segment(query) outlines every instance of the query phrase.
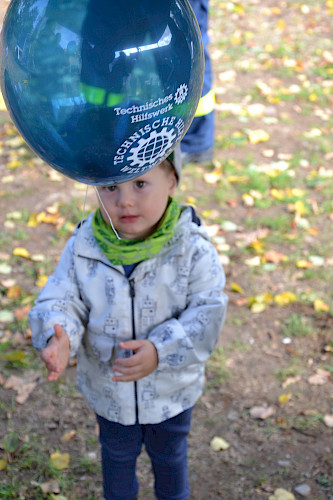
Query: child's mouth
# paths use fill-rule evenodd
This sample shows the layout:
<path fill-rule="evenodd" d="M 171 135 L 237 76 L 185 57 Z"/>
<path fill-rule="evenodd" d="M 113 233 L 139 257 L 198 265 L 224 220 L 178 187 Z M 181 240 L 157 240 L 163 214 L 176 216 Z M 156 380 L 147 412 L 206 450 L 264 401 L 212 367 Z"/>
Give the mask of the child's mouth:
<path fill-rule="evenodd" d="M 134 215 L 124 215 L 120 217 L 121 222 L 128 223 L 135 222 L 138 218 L 140 216 Z"/>

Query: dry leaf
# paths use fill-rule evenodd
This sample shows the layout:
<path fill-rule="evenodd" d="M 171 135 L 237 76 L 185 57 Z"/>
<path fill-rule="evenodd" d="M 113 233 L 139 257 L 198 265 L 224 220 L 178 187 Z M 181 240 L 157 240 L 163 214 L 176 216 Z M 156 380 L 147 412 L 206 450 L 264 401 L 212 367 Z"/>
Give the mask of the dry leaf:
<path fill-rule="evenodd" d="M 333 415 L 325 415 L 323 418 L 323 420 L 326 426 L 329 427 L 333 427 Z"/>
<path fill-rule="evenodd" d="M 37 384 L 37 380 L 39 375 L 34 373 L 29 375 L 25 378 L 12 375 L 8 377 L 4 385 L 4 389 L 14 389 L 17 393 L 16 400 L 19 404 L 23 404 L 28 398 L 31 393 L 35 388 Z"/>
<path fill-rule="evenodd" d="M 274 415 L 275 411 L 274 407 L 270 406 L 269 407 L 261 406 L 255 406 L 250 409 L 250 416 L 253 418 L 264 420 Z"/>
<path fill-rule="evenodd" d="M 308 378 L 308 382 L 312 385 L 322 385 L 326 384 L 329 380 L 331 375 L 329 371 L 322 369 L 317 369 L 316 374 L 313 375 Z"/>
<path fill-rule="evenodd" d="M 267 250 L 269 251 L 265 252 L 264 256 L 267 262 L 278 263 L 279 263 L 282 261 L 287 261 L 288 259 L 289 258 L 285 255 L 281 253 L 274 250 Z"/>
<path fill-rule="evenodd" d="M 61 492 L 60 491 L 59 481 L 54 479 L 47 482 L 43 483 L 39 485 L 42 490 L 45 494 L 49 493 L 53 493 L 57 494 Z"/>
<path fill-rule="evenodd" d="M 289 378 L 284 381 L 282 385 L 283 388 L 287 387 L 287 386 L 295 383 L 300 381 L 301 380 L 301 376 L 297 375 L 299 376 L 291 377 Z"/>
<path fill-rule="evenodd" d="M 60 439 L 61 442 L 66 443 L 70 441 L 76 436 L 76 432 L 75 430 L 71 430 L 67 432 L 63 434 L 63 435 Z"/>
<path fill-rule="evenodd" d="M 30 305 L 26 305 L 26 306 L 19 308 L 15 311 L 15 318 L 19 320 L 20 321 L 25 320 L 23 319 L 27 318 L 28 313 L 30 310 L 32 306 Z"/>

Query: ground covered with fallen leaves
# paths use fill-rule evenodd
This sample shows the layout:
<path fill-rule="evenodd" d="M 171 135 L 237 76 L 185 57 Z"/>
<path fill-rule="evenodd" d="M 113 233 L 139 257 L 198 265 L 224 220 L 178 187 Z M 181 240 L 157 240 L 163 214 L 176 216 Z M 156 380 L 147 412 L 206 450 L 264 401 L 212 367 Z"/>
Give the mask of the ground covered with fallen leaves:
<path fill-rule="evenodd" d="M 177 199 L 194 205 L 206 223 L 226 271 L 229 305 L 227 322 L 208 366 L 206 390 L 196 407 L 189 442 L 189 469 L 193 500 L 250 500 L 333 499 L 333 404 L 332 393 L 333 367 L 333 314 L 332 291 L 333 267 L 333 105 L 333 0 L 314 1 L 250 0 L 211 1 L 211 53 L 215 70 L 217 125 L 215 160 L 211 165 L 189 165 L 185 168 Z M 53 269 L 74 224 L 81 218 L 85 187 L 65 178 L 37 159 L 18 135 L 2 105 L 0 135 L 0 499 L 102 500 L 98 439 L 94 415 L 75 388 L 75 361 L 58 383 L 47 383 L 44 369 L 31 344 L 26 312 Z M 145 451 L 139 459 L 140 500 L 153 500 L 153 479 Z M 93 189 L 88 190 L 86 211 L 95 209 Z"/>

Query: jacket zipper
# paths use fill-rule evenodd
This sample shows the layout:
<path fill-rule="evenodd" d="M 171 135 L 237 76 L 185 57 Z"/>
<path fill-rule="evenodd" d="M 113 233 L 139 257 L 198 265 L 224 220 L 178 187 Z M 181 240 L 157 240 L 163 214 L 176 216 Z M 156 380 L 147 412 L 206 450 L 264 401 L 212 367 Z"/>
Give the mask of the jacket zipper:
<path fill-rule="evenodd" d="M 132 327 L 132 340 L 136 340 L 135 315 L 134 317 L 134 306 L 135 290 L 134 283 L 135 283 L 133 278 L 132 277 L 129 281 L 130 291 L 129 290 L 131 301 L 131 307 Z M 135 396 L 135 405 L 136 419 L 136 423 L 138 423 L 138 400 L 137 387 L 137 383 L 135 380 L 134 384 Z"/>

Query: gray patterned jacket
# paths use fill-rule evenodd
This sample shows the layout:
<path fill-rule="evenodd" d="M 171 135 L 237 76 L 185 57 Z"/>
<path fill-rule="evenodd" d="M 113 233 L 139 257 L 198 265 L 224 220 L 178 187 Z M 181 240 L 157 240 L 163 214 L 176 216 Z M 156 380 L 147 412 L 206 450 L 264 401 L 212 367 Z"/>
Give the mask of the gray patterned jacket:
<path fill-rule="evenodd" d="M 78 355 L 78 383 L 79 389 L 95 412 L 107 419 L 126 425 L 133 425 L 138 418 L 138 423 L 159 423 L 178 414 L 193 405 L 200 396 L 204 385 L 204 367 L 219 337 L 225 316 L 227 298 L 223 291 L 225 280 L 217 252 L 210 242 L 205 229 L 192 220 L 192 210 L 187 206 L 182 212 L 173 237 L 155 257 L 139 263 L 127 279 L 122 266 L 112 265 L 100 249 L 92 233 L 89 216 L 80 229 L 76 229 L 72 238 L 68 241 L 55 271 L 38 297 L 29 315 L 33 344 L 39 350 L 43 349 L 54 332 L 53 327 L 58 323 L 64 327 L 70 339 L 71 355 Z M 133 338 L 150 340 L 157 348 L 159 360 L 157 369 L 149 375 L 135 382 L 112 382 L 113 362 L 118 357 L 131 355 L 118 347 L 119 342 Z"/>

